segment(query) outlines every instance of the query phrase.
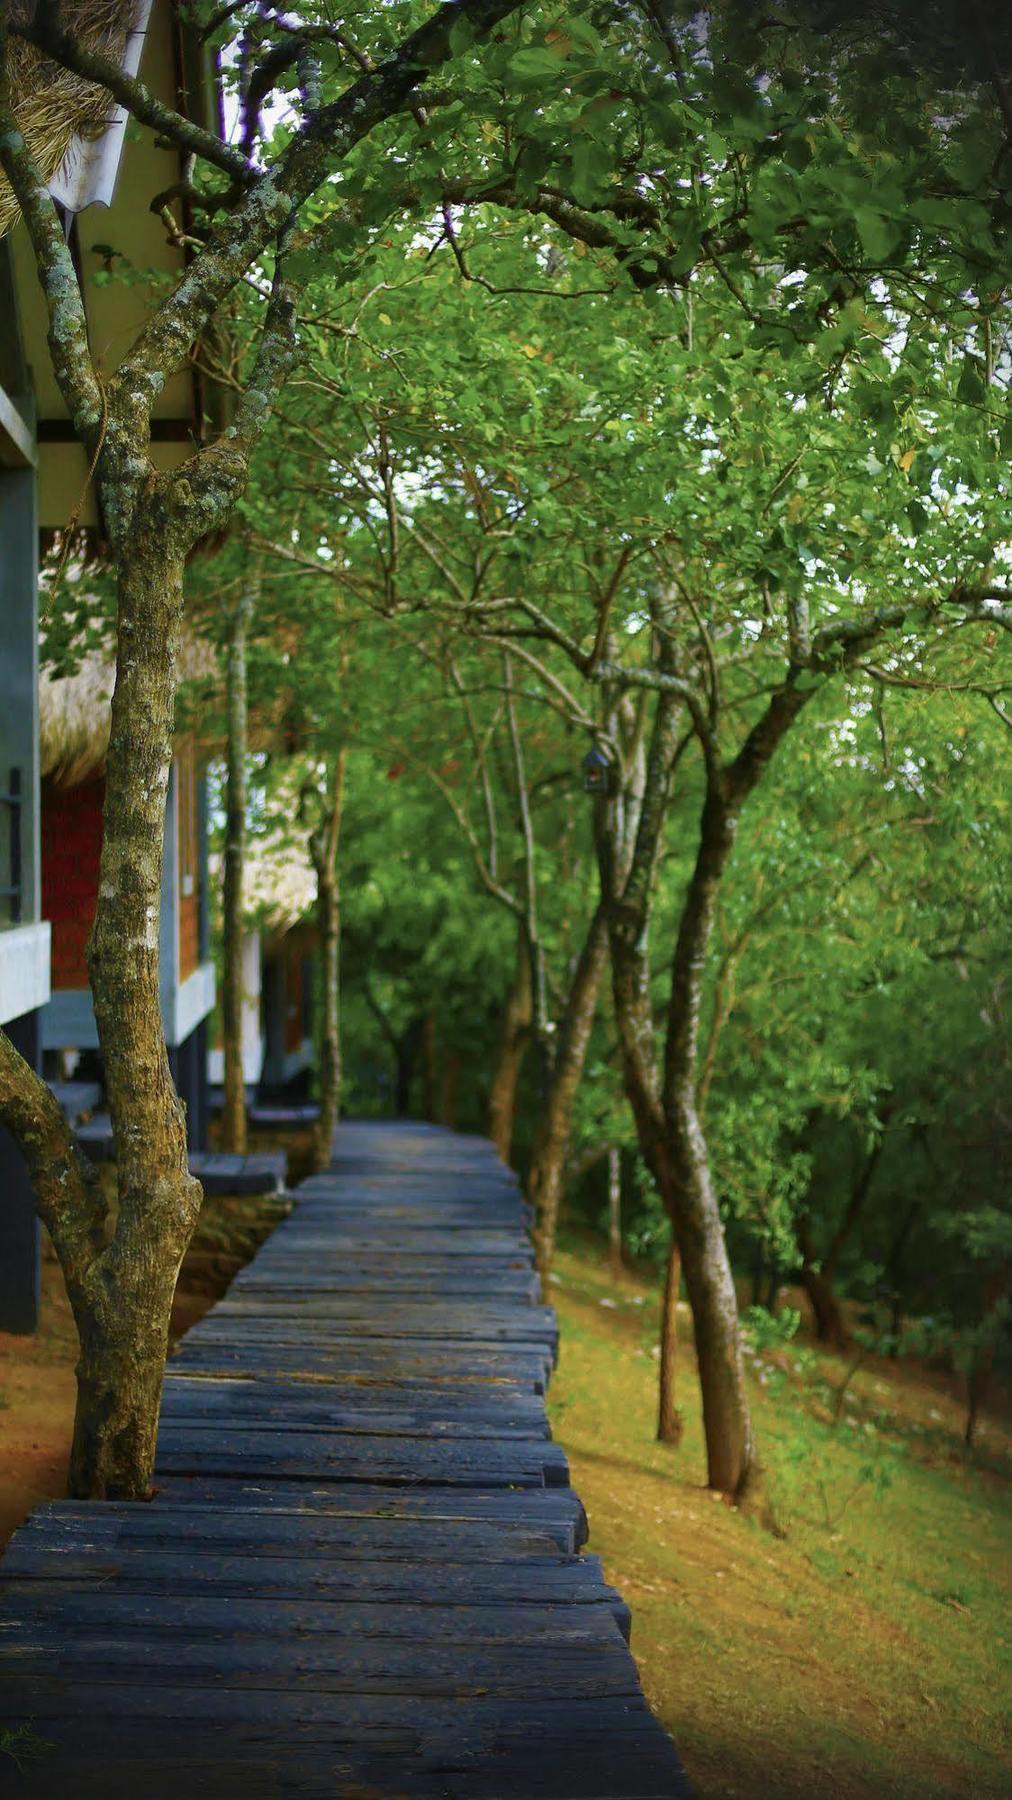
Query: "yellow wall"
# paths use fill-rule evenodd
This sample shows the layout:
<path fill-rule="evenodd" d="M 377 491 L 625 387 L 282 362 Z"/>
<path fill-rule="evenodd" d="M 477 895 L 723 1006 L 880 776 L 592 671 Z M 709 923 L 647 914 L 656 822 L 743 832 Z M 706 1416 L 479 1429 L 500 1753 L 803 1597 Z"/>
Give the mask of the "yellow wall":
<path fill-rule="evenodd" d="M 112 206 L 92 205 L 77 217 L 81 269 L 92 352 L 99 373 L 113 373 L 165 287 L 180 276 L 184 265 L 182 252 L 167 242 L 164 224 L 149 208 L 152 198 L 179 180 L 180 160 L 177 151 L 155 148 L 155 133 L 131 122 L 128 127 Z M 12 233 L 27 358 L 32 367 L 39 422 L 69 419 L 53 375 L 46 339 L 46 326 L 30 246 L 22 223 Z M 78 443 L 43 441 L 40 445 L 40 526 L 56 529 L 66 524 L 79 505 L 87 474 L 87 459 Z M 169 0 L 154 0 L 139 76 L 160 99 L 178 107 L 175 25 Z M 154 404 L 153 419 L 196 425 L 194 384 L 187 369 L 172 375 Z M 190 441 L 154 441 L 151 458 L 158 468 L 172 467 L 190 453 Z M 107 256 L 95 248 L 103 244 L 120 253 L 111 264 L 116 272 L 128 267 L 135 280 L 129 284 L 118 279 L 97 287 L 91 278 L 107 266 Z M 91 494 L 80 517 L 83 524 L 97 522 Z M 205 96 L 194 97 L 199 107 Z"/>

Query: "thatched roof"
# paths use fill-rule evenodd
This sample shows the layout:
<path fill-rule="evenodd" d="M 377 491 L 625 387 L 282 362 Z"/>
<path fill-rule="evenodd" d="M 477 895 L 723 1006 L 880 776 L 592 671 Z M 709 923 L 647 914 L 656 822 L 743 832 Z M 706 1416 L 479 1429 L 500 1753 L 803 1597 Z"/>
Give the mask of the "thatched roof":
<path fill-rule="evenodd" d="M 282 935 L 312 910 L 316 896 L 316 882 L 308 851 L 307 832 L 291 825 L 283 831 L 249 835 L 244 868 L 243 909 L 247 918 L 258 923 L 271 935 Z"/>
<path fill-rule="evenodd" d="M 75 675 L 55 678 L 44 669 L 40 677 L 39 703 L 40 719 L 40 768 L 42 776 L 51 778 L 61 787 L 74 787 L 102 771 L 109 739 L 110 707 L 115 668 L 105 654 L 92 651 L 83 658 Z"/>
<path fill-rule="evenodd" d="M 15 117 L 46 181 L 53 180 L 66 163 L 80 154 L 80 144 L 103 136 L 114 108 L 106 91 L 59 66 L 13 35 L 9 40 L 8 75 Z M 82 44 L 123 64 L 128 37 L 145 10 L 140 0 L 63 0 L 62 21 Z M 0 237 L 10 229 L 18 215 L 18 207 L 7 179 L 0 174 Z M 35 0 L 5 0 L 13 20 L 29 18 L 34 10 Z"/>
<path fill-rule="evenodd" d="M 74 787 L 102 772 L 109 742 L 111 701 L 114 682 L 114 665 L 109 652 L 95 649 L 84 654 L 74 675 L 56 677 L 43 669 L 40 678 L 39 700 L 40 722 L 40 767 L 42 776 L 51 778 L 59 787 Z M 217 675 L 217 658 L 212 645 L 184 630 L 177 664 L 180 682 L 203 680 Z"/>
<path fill-rule="evenodd" d="M 299 779 L 296 771 L 284 775 L 270 799 L 270 820 L 265 829 L 248 831 L 244 858 L 242 908 L 247 925 L 260 929 L 268 939 L 277 940 L 311 913 L 316 899 L 316 883 L 308 848 L 309 827 L 299 820 Z M 222 876 L 222 856 L 217 850 L 210 857 L 211 889 L 220 896 Z"/>

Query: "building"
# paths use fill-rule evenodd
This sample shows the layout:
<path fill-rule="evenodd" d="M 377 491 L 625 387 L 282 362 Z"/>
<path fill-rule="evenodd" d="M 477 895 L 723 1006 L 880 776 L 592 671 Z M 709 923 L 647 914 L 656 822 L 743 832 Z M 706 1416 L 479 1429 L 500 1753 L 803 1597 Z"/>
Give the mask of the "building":
<path fill-rule="evenodd" d="M 0 635 L 0 1024 L 24 1056 L 38 1068 L 41 1055 L 41 1014 L 50 992 L 50 935 L 42 912 L 39 844 L 37 439 L 31 375 L 25 352 L 9 241 L 0 240 Z M 0 1330 L 28 1332 L 36 1328 L 39 1291 L 39 1229 L 27 1173 L 14 1139 L 0 1126 Z"/>

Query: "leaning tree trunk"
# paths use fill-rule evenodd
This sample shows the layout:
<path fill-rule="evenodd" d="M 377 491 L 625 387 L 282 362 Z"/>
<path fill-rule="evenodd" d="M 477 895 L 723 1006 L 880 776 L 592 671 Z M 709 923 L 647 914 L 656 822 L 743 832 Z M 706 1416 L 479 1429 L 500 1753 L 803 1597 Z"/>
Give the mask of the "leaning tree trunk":
<path fill-rule="evenodd" d="M 224 1102 L 222 1122 L 222 1149 L 239 1155 L 247 1149 L 247 1122 L 242 1037 L 243 1005 L 243 876 L 246 840 L 247 779 L 246 770 L 248 745 L 246 641 L 254 594 L 244 591 L 235 608 L 228 648 L 227 685 L 226 815 L 225 825 L 222 942 L 223 961 L 222 1008 L 224 1062 Z"/>
<path fill-rule="evenodd" d="M 528 1197 L 536 1210 L 535 1243 L 539 1273 L 547 1280 L 553 1257 L 571 1133 L 573 1106 L 585 1063 L 587 1049 L 596 1013 L 599 988 L 607 959 L 607 919 L 602 905 L 594 913 L 572 980 L 558 1034 L 558 1044 L 536 1137 L 527 1182 Z"/>
<path fill-rule="evenodd" d="M 149 1490 L 172 1299 L 180 1265 L 199 1215 L 202 1189 L 189 1174 L 184 1110 L 173 1088 L 162 1025 L 159 989 L 159 928 L 165 807 L 171 761 L 176 652 L 182 608 L 183 556 L 166 550 L 174 535 L 156 487 L 138 505 L 134 525 L 117 558 L 119 611 L 116 677 L 107 764 L 99 895 L 88 960 L 116 1154 L 117 1210 L 114 1235 L 70 1294 L 81 1342 L 77 1405 L 68 1491 L 79 1498 L 140 1498 Z"/>
<path fill-rule="evenodd" d="M 720 884 L 732 849 L 740 804 L 731 805 L 724 779 L 711 772 L 700 822 L 700 841 L 680 923 L 672 969 L 664 1079 L 665 1193 L 691 1308 L 702 1398 L 709 1486 L 741 1501 L 758 1486 L 759 1473 L 747 1392 L 736 1292 L 697 1099 L 697 1066 L 704 972 Z"/>
<path fill-rule="evenodd" d="M 317 880 L 317 919 L 321 959 L 322 1018 L 319 1041 L 320 1071 L 320 1114 L 314 1139 L 313 1166 L 318 1172 L 329 1165 L 339 1115 L 342 1072 L 340 1034 L 340 898 L 337 858 L 344 799 L 346 751 L 343 747 L 336 756 L 326 815 L 318 831 L 313 833 L 310 846 Z"/>
<path fill-rule="evenodd" d="M 516 968 L 504 1015 L 498 1058 L 489 1094 L 488 1134 L 504 1164 L 510 1161 L 515 1120 L 517 1090 L 523 1061 L 530 1041 L 533 1021 L 533 994 L 531 961 L 524 933 L 521 927 L 518 933 Z"/>

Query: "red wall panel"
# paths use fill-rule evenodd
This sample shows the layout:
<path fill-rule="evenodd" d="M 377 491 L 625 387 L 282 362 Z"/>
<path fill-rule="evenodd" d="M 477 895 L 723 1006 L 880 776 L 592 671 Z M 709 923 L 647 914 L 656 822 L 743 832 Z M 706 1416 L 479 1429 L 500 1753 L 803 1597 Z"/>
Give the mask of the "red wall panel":
<path fill-rule="evenodd" d="M 42 916 L 51 922 L 52 944 L 51 982 L 54 990 L 87 988 L 86 946 L 94 915 L 98 892 L 105 779 L 101 777 L 72 788 L 60 788 L 48 781 L 42 782 L 41 830 L 42 888 Z"/>

